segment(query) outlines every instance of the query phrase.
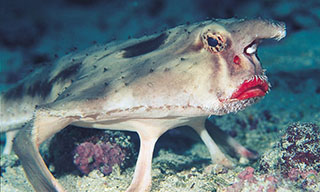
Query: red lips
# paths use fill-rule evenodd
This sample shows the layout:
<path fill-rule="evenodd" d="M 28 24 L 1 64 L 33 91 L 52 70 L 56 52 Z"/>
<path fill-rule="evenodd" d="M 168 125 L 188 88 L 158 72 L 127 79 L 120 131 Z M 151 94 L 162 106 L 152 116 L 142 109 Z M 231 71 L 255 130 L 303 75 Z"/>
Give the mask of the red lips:
<path fill-rule="evenodd" d="M 230 99 L 244 100 L 250 98 L 256 97 L 260 97 L 265 96 L 265 95 L 269 88 L 268 82 L 259 78 L 255 78 L 252 80 L 246 80 L 242 83 L 237 91 L 233 93 Z"/>

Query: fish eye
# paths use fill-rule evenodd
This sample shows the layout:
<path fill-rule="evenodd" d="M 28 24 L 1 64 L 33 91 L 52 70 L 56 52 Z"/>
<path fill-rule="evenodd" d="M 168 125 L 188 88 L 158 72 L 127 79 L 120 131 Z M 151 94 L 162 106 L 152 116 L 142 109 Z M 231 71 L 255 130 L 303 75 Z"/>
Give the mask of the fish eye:
<path fill-rule="evenodd" d="M 225 40 L 224 39 L 220 34 L 216 33 L 214 34 L 209 32 L 203 36 L 204 47 L 209 51 L 213 53 L 221 52 L 226 46 Z"/>
<path fill-rule="evenodd" d="M 208 45 L 212 47 L 216 47 L 218 44 L 218 40 L 212 37 L 208 37 Z"/>

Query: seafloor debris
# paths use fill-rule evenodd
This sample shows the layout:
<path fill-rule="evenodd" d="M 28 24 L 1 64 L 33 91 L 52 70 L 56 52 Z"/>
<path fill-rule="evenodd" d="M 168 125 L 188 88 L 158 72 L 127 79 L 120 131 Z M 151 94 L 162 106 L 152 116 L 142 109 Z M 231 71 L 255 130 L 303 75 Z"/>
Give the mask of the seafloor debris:
<path fill-rule="evenodd" d="M 297 169 L 304 172 L 313 170 L 320 173 L 320 131 L 318 126 L 314 124 L 309 123 L 303 124 L 296 123 L 288 127 L 285 133 L 282 137 L 280 141 L 281 158 L 278 163 L 279 168 L 280 166 L 281 173 L 285 176 L 289 176 L 291 169 Z"/>
<path fill-rule="evenodd" d="M 279 184 L 279 180 L 280 179 L 275 176 L 266 174 L 256 174 L 254 168 L 250 167 L 246 167 L 243 171 L 238 174 L 237 182 L 236 182 L 224 189 L 224 191 L 230 192 L 234 192 L 243 191 L 244 188 L 248 190 L 249 191 L 263 191 L 274 192 L 278 189 L 280 189 L 277 185 Z M 281 189 L 285 189 L 283 188 L 281 187 Z"/>
<path fill-rule="evenodd" d="M 303 124 L 295 123 L 286 129 L 278 144 L 273 148 L 273 152 L 265 154 L 262 158 L 260 164 L 260 169 L 265 172 L 268 172 L 269 169 L 279 169 L 282 175 L 288 178 L 292 169 L 297 169 L 301 171 L 308 171 L 313 170 L 320 173 L 320 132 L 319 128 L 316 124 L 308 123 Z M 269 158 L 268 154 L 272 154 L 273 158 Z M 274 159 L 271 161 L 269 160 Z"/>
<path fill-rule="evenodd" d="M 316 184 L 319 177 L 320 171 L 320 131 L 319 127 L 315 124 L 309 123 L 296 123 L 289 126 L 285 131 L 279 142 L 270 150 L 264 153 L 259 163 L 261 173 L 274 173 L 279 175 L 283 178 L 293 181 L 296 188 L 307 189 L 313 188 Z"/>

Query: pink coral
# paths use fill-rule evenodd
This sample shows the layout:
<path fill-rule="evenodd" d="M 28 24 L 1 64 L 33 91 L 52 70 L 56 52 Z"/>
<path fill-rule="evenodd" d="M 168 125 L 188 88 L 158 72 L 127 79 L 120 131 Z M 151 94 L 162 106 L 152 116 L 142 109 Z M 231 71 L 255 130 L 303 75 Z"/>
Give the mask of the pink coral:
<path fill-rule="evenodd" d="M 278 182 L 279 180 L 274 176 L 270 175 L 266 175 L 265 180 L 269 181 L 273 184 L 279 183 Z"/>
<path fill-rule="evenodd" d="M 74 152 L 74 163 L 82 173 L 86 174 L 90 173 L 93 169 L 99 169 L 103 174 L 107 175 L 112 172 L 112 167 L 117 164 L 119 166 L 124 162 L 125 158 L 125 153 L 120 146 L 115 144 L 111 144 L 110 142 L 94 144 L 90 142 L 84 142 L 77 146 Z"/>
<path fill-rule="evenodd" d="M 238 177 L 243 180 L 248 180 L 249 182 L 253 182 L 255 181 L 254 174 L 254 168 L 250 167 L 247 167 L 245 170 L 239 173 Z"/>

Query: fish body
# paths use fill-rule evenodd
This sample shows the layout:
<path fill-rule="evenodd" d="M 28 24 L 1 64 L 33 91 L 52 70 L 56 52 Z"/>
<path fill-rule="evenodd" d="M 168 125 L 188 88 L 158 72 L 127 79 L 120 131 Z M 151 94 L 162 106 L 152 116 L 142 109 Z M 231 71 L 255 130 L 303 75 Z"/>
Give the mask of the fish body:
<path fill-rule="evenodd" d="M 47 169 L 38 151 L 38 147 L 42 142 L 68 125 L 74 125 L 87 128 L 93 128 L 134 131 L 138 133 L 141 141 L 139 154 L 133 180 L 127 191 L 149 191 L 151 184 L 151 163 L 154 146 L 158 138 L 169 129 L 184 125 L 188 125 L 195 129 L 208 148 L 213 162 L 227 166 L 231 166 L 231 162 L 226 158 L 206 131 L 205 124 L 207 117 L 211 115 L 222 115 L 241 110 L 259 100 L 269 91 L 270 86 L 257 56 L 257 47 L 262 39 L 271 39 L 281 40 L 285 35 L 285 24 L 276 21 L 257 19 L 250 20 L 226 19 L 205 21 L 192 24 L 182 25 L 168 30 L 161 33 L 121 42 L 114 42 L 68 55 L 50 65 L 35 71 L 11 89 L 1 94 L 1 115 L 0 130 L 7 133 L 12 138 L 16 137 L 14 144 L 14 149 L 21 161 L 29 180 L 36 191 L 63 191 L 63 189 Z M 226 135 L 225 140 L 238 154 L 251 158 L 254 154 Z"/>

